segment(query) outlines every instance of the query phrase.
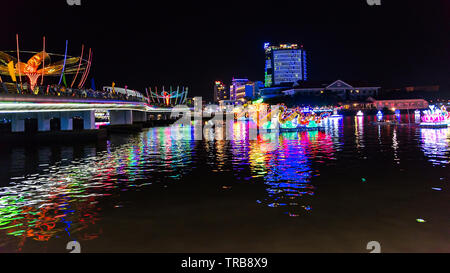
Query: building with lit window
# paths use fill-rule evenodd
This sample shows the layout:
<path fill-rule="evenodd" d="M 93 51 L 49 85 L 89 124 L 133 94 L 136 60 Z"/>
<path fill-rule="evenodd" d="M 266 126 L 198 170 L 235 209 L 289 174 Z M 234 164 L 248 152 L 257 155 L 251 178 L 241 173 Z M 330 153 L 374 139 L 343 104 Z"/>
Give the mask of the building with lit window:
<path fill-rule="evenodd" d="M 281 44 L 277 46 L 273 46 L 268 43 L 264 43 L 265 57 L 265 87 L 270 87 L 294 83 L 307 80 L 306 53 L 302 45 L 294 44 Z"/>
<path fill-rule="evenodd" d="M 249 80 L 247 79 L 237 79 L 233 78 L 232 83 L 230 86 L 230 99 L 235 101 L 238 100 L 243 100 L 245 97 L 245 87 L 248 82 L 249 84 Z"/>
<path fill-rule="evenodd" d="M 215 81 L 214 88 L 214 102 L 218 102 L 222 100 L 228 100 L 230 99 L 229 94 L 227 91 L 226 85 L 223 82 L 219 81 Z"/>
<path fill-rule="evenodd" d="M 262 82 L 254 82 L 250 81 L 247 79 L 234 79 L 233 77 L 232 83 L 230 87 L 230 96 L 231 100 L 238 101 L 244 101 L 248 99 L 252 100 L 253 99 L 258 97 L 260 88 L 264 86 L 263 85 Z"/>
<path fill-rule="evenodd" d="M 332 95 L 339 98 L 343 100 L 364 100 L 370 97 L 377 97 L 381 88 L 382 87 L 372 86 L 362 83 L 353 83 L 351 84 L 338 80 L 330 84 L 328 83 L 316 83 L 312 82 L 304 83 L 300 83 L 296 86 L 291 89 L 283 91 L 281 92 L 285 95 L 291 95 L 316 96 L 324 94 L 325 95 Z"/>
<path fill-rule="evenodd" d="M 375 107 L 379 110 L 381 110 L 385 108 L 389 108 L 393 111 L 398 110 L 408 110 L 421 109 L 425 109 L 429 107 L 429 105 L 427 101 L 422 99 L 398 99 L 396 100 L 376 100 L 373 102 Z"/>

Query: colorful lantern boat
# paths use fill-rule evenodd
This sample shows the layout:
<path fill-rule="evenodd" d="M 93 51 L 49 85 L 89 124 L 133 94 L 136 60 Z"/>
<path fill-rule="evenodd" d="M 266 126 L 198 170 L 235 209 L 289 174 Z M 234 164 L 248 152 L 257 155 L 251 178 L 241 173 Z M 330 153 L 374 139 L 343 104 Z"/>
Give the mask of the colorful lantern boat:
<path fill-rule="evenodd" d="M 447 128 L 450 124 L 450 114 L 447 110 L 445 106 L 443 106 L 440 108 L 436 108 L 436 106 L 432 105 L 431 105 L 428 110 L 423 111 L 423 115 L 421 119 L 422 121 L 420 124 L 421 127 L 432 128 Z"/>

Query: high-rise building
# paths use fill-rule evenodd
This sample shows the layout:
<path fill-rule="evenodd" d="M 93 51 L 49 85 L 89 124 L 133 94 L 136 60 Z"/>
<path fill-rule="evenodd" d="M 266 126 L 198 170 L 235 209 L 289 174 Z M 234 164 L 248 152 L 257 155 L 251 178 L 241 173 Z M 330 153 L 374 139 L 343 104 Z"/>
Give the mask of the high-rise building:
<path fill-rule="evenodd" d="M 229 95 L 226 89 L 226 87 L 224 83 L 220 81 L 215 81 L 214 88 L 214 102 L 218 102 L 222 100 L 230 100 Z"/>
<path fill-rule="evenodd" d="M 281 44 L 277 46 L 272 46 L 268 43 L 264 43 L 265 55 L 265 87 L 279 86 L 285 84 L 295 83 L 299 81 L 305 81 L 307 78 L 306 53 L 302 45 L 292 44 Z"/>

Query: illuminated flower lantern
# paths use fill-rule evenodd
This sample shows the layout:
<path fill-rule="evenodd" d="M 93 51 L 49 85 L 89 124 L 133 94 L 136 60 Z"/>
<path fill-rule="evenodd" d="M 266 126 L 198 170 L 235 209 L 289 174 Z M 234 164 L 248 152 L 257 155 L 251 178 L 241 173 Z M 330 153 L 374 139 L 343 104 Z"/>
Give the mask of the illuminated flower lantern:
<path fill-rule="evenodd" d="M 437 109 L 434 105 L 430 105 L 430 109 L 426 110 L 423 113 L 421 126 L 430 126 L 447 127 L 450 122 L 450 115 L 448 111 L 446 110 L 445 106 L 443 106 L 439 109 Z"/>
<path fill-rule="evenodd" d="M 281 131 L 317 129 L 322 126 L 322 121 L 329 116 L 329 113 L 325 113 L 318 115 L 314 111 L 306 110 L 301 110 L 297 108 L 289 109 L 285 105 L 280 105 L 279 108 L 278 116 L 276 119 L 276 121 L 279 125 Z M 269 121 L 263 124 L 263 128 L 271 128 L 273 121 Z"/>

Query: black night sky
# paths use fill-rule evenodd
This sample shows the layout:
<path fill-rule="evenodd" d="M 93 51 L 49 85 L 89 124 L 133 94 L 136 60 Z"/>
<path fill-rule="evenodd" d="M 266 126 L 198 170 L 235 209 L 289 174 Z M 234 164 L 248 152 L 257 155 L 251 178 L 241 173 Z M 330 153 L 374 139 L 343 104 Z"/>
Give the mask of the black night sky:
<path fill-rule="evenodd" d="M 69 55 L 76 56 L 80 54 L 82 43 L 94 49 L 93 68 L 87 83 L 94 77 L 97 87 L 108 85 L 113 81 L 118 85 L 140 90 L 148 86 L 186 85 L 190 87 L 191 95 L 201 95 L 211 100 L 214 80 L 222 80 L 228 84 L 233 76 L 238 78 L 245 77 L 254 80 L 264 80 L 264 59 L 263 42 L 293 42 L 303 44 L 308 53 L 309 77 L 315 81 L 332 81 L 337 79 L 375 83 L 385 87 L 399 87 L 414 84 L 422 85 L 441 84 L 443 91 L 449 92 L 450 78 L 450 2 L 445 0 L 414 1 L 382 0 L 382 6 L 369 6 L 365 0 L 335 1 L 263 1 L 251 2 L 238 1 L 194 3 L 190 1 L 179 2 L 167 1 L 105 1 L 83 0 L 80 7 L 67 5 L 66 0 L 38 1 L 9 1 L 1 13 L 2 21 L 1 50 L 15 50 L 15 34 L 19 33 L 21 50 L 39 51 L 42 47 L 42 36 L 46 35 L 48 52 L 64 54 L 65 39 L 69 39 Z"/>

